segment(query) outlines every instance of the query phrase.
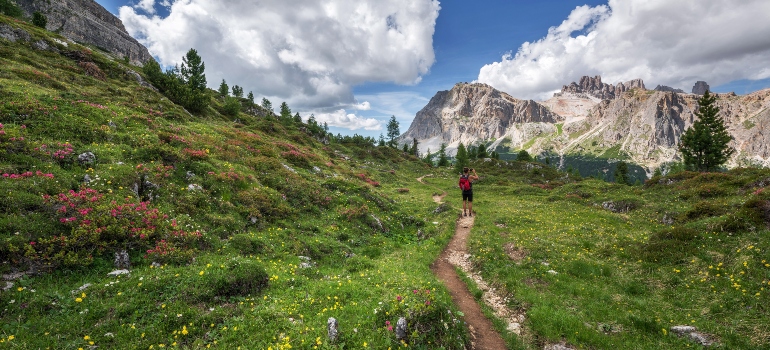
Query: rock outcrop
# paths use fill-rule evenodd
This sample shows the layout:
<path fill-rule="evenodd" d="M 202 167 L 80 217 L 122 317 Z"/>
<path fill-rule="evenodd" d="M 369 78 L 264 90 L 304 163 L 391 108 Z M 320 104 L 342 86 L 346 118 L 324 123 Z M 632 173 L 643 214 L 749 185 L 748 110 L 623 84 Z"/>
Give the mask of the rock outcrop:
<path fill-rule="evenodd" d="M 419 111 L 410 127 L 400 138 L 401 143 L 411 144 L 413 137 L 420 141 L 420 151 L 424 152 L 428 149 L 434 152 L 438 150 L 441 143 L 446 143 L 451 153 L 461 141 L 466 144 L 480 140 L 494 140 L 505 137 L 516 125 L 539 124 L 551 127 L 564 119 L 535 101 L 517 99 L 488 85 L 477 83 L 470 84 L 458 83 L 451 90 L 438 92 L 423 109 Z"/>
<path fill-rule="evenodd" d="M 636 79 L 614 85 L 603 83 L 600 76 L 591 77 L 587 76 L 583 76 L 579 82 L 573 82 L 568 85 L 564 85 L 560 93 L 556 93 L 554 97 L 562 96 L 566 94 L 581 95 L 586 95 L 601 99 L 613 99 L 617 98 L 625 92 L 632 89 L 637 88 L 645 89 L 644 82 L 640 79 Z"/>
<path fill-rule="evenodd" d="M 685 92 L 681 89 L 678 89 L 663 85 L 658 85 L 652 90 L 656 91 L 673 92 L 679 93 L 683 93 Z"/>
<path fill-rule="evenodd" d="M 18 6 L 30 17 L 36 11 L 45 14 L 48 20 L 46 29 L 60 34 L 76 42 L 93 45 L 110 53 L 121 59 L 127 57 L 132 64 L 140 65 L 149 60 L 153 59 L 148 50 L 135 39 L 129 35 L 121 21 L 103 7 L 93 0 L 49 0 L 45 1 L 25 0 L 16 0 Z"/>
<path fill-rule="evenodd" d="M 703 95 L 708 89 L 710 92 L 710 88 L 708 84 L 704 81 L 697 81 L 693 87 L 692 89 L 692 93 L 698 95 Z"/>

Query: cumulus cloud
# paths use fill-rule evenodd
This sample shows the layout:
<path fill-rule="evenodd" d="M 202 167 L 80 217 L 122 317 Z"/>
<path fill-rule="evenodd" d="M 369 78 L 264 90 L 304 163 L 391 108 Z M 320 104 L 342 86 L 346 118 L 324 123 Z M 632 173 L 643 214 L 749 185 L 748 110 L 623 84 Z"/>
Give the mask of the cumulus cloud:
<path fill-rule="evenodd" d="M 120 7 L 119 16 L 129 33 L 142 43 L 166 66 L 180 65 L 182 56 L 191 48 L 195 48 L 206 62 L 206 73 L 210 87 L 216 87 L 223 78 L 231 85 L 237 84 L 254 93 L 258 98 L 267 97 L 275 104 L 286 100 L 294 110 L 313 110 L 330 107 L 367 109 L 372 107 L 364 102 L 358 107 L 351 88 L 365 82 L 390 82 L 398 84 L 416 84 L 435 61 L 432 39 L 440 6 L 437 0 L 293 0 L 290 5 L 284 0 L 245 1 L 201 0 L 172 0 L 166 17 L 147 15 L 141 11 L 146 0 L 137 5 Z M 344 113 L 340 116 L 336 111 L 328 124 L 338 126 L 374 127 L 366 118 L 363 122 Z M 164 0 L 161 5 L 170 4 Z"/>
<path fill-rule="evenodd" d="M 365 118 L 351 113 L 347 113 L 345 109 L 341 109 L 328 113 L 318 113 L 313 115 L 319 124 L 323 124 L 325 121 L 328 125 L 353 130 L 363 129 L 369 131 L 382 130 L 382 125 L 379 120 L 372 118 Z"/>
<path fill-rule="evenodd" d="M 577 80 L 584 75 L 601 75 L 604 82 L 615 83 L 641 77 L 649 87 L 659 84 L 690 90 L 696 80 L 706 80 L 712 87 L 739 79 L 764 79 L 770 77 L 770 24 L 767 17 L 770 12 L 770 2 L 763 0 L 733 0 L 711 1 L 685 0 L 610 0 L 607 6 L 579 6 L 558 26 L 550 28 L 546 36 L 534 42 L 524 42 L 516 53 L 503 56 L 500 62 L 491 63 L 481 68 L 478 80 L 521 98 L 545 99 L 564 85 Z"/>
<path fill-rule="evenodd" d="M 136 7 L 143 10 L 145 12 L 149 14 L 155 14 L 155 0 L 140 0 Z"/>

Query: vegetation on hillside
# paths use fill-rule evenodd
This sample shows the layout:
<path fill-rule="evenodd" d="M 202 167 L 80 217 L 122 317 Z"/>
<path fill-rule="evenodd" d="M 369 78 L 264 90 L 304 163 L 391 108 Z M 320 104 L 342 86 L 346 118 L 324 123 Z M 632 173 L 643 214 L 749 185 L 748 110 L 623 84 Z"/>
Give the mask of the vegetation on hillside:
<path fill-rule="evenodd" d="M 139 72 L 168 95 L 140 85 L 132 68 L 94 49 L 75 44 L 62 45 L 41 28 L 0 16 L 0 22 L 29 32 L 33 41 L 44 40 L 56 50 L 40 50 L 23 41 L 0 44 L 0 255 L 0 273 L 25 273 L 0 295 L 0 344 L 13 348 L 234 348 L 289 349 L 396 348 L 400 347 L 462 349 L 471 343 L 462 316 L 428 268 L 450 238 L 460 203 L 456 172 L 440 148 L 437 169 L 425 160 L 369 137 L 332 135 L 311 116 L 304 120 L 282 102 L 278 116 L 267 98 L 258 105 L 236 85 L 198 91 L 205 102 L 200 109 L 185 109 L 161 83 L 170 76 L 153 67 Z M 532 349 L 560 342 L 578 348 L 686 348 L 697 344 L 669 333 L 672 325 L 692 325 L 725 348 L 754 349 L 770 344 L 770 325 L 767 321 L 770 281 L 770 170 L 736 169 L 727 172 L 697 173 L 674 169 L 636 186 L 584 178 L 539 162 L 484 159 L 482 147 L 469 146 L 461 160 L 477 170 L 482 179 L 474 185 L 476 220 L 470 238 L 471 262 L 484 279 L 506 297 L 508 308 L 525 313 L 522 336 L 516 336 L 496 321 L 510 348 Z M 112 276 L 114 255 L 126 250 L 131 273 Z M 407 319 L 409 335 L 401 342 L 393 329 L 401 316 Z M 339 338 L 330 340 L 326 328 L 330 316 L 340 321 Z M 187 85 L 194 75 L 180 72 L 169 84 Z M 448 191 L 447 204 L 437 205 L 430 197 Z M 184 65 L 203 68 L 203 61 L 190 56 Z"/>

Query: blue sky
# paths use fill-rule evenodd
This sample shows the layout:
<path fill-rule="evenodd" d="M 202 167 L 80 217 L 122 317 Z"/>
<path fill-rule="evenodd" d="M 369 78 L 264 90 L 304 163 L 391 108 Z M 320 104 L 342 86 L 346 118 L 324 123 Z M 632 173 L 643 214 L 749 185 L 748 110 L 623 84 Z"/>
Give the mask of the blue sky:
<path fill-rule="evenodd" d="M 712 8 L 702 9 L 698 1 L 652 2 L 643 0 L 603 1 L 543 0 L 539 1 L 481 0 L 473 1 L 389 0 L 265 1 L 232 3 L 226 7 L 216 0 L 187 0 L 176 3 L 170 0 L 96 0 L 123 20 L 129 32 L 143 42 L 162 64 L 173 65 L 190 46 L 198 50 L 206 61 L 209 86 L 216 87 L 223 78 L 231 85 L 238 84 L 259 97 L 268 96 L 275 106 L 283 100 L 306 117 L 313 112 L 319 120 L 328 121 L 334 133 L 378 136 L 391 115 L 396 116 L 405 132 L 414 116 L 437 91 L 450 89 L 457 82 L 482 81 L 520 98 L 542 99 L 583 75 L 601 75 L 608 84 L 642 77 L 650 90 L 660 83 L 689 91 L 696 80 L 706 80 L 716 92 L 734 91 L 742 94 L 770 87 L 770 40 L 770 25 L 751 22 L 758 13 L 770 13 L 767 1 L 718 0 Z M 684 12 L 702 17 L 693 23 L 675 16 Z M 388 27 L 366 19 L 387 16 Z M 711 23 L 711 27 L 699 28 L 702 23 Z M 270 27 L 254 24 L 270 22 Z"/>

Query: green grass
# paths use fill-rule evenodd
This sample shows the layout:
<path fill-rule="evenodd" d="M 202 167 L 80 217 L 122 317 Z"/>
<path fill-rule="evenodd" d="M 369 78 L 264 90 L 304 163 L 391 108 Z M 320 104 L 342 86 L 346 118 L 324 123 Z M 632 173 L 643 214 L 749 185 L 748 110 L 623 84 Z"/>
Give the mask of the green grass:
<path fill-rule="evenodd" d="M 213 348 L 332 349 L 369 347 L 381 349 L 403 347 L 385 325 L 407 316 L 412 327 L 408 347 L 461 349 L 471 342 L 447 292 L 428 268 L 451 237 L 460 200 L 451 168 L 429 168 L 416 158 L 390 148 L 338 143 L 324 144 L 302 124 L 240 113 L 236 118 L 222 115 L 222 100 L 213 97 L 210 109 L 192 116 L 160 94 L 140 86 L 125 70 L 140 70 L 109 59 L 94 48 L 54 45 L 62 52 L 78 51 L 104 73 L 104 81 L 88 75 L 77 62 L 58 53 L 37 51 L 27 42 L 0 44 L 0 124 L 0 184 L 0 273 L 36 269 L 39 273 L 14 281 L 13 288 L 0 294 L 0 346 L 12 348 Z M 583 179 L 537 163 L 478 162 L 474 165 L 483 179 L 474 186 L 477 217 L 470 241 L 474 264 L 486 280 L 514 297 L 511 303 L 528 311 L 525 326 L 533 338 L 519 339 L 503 333 L 512 348 L 533 348 L 562 340 L 581 348 L 683 348 L 693 344 L 664 331 L 675 324 L 693 324 L 728 348 L 755 349 L 770 343 L 767 309 L 770 275 L 767 170 L 738 169 L 725 173 L 701 174 L 685 172 L 650 179 L 645 186 L 633 187 Z M 132 264 L 131 275 L 111 277 L 113 253 L 127 249 Z M 1 22 L 29 31 L 37 41 L 55 34 L 0 16 Z M 334 344 L 325 336 L 328 317 L 339 319 L 341 336 Z M 520 265 L 510 260 L 502 248 L 512 243 L 528 253 Z M 435 215 L 431 195 L 445 191 L 450 210 Z M 89 164 L 78 162 L 77 155 L 91 151 L 97 159 Z M 602 208 L 609 202 L 631 209 L 618 214 Z M 313 266 L 301 269 L 302 257 L 310 257 Z M 428 174 L 425 186 L 414 179 Z"/>
<path fill-rule="evenodd" d="M 766 319 L 770 273 L 770 256 L 766 250 L 770 239 L 766 219 L 757 219 L 747 227 L 729 226 L 736 221 L 749 221 L 753 196 L 763 201 L 764 193 L 754 195 L 756 183 L 770 176 L 770 171 L 738 169 L 725 174 L 705 174 L 685 173 L 671 177 L 674 184 L 637 187 L 609 184 L 594 180 L 587 180 L 544 191 L 532 191 L 526 185 L 514 184 L 499 187 L 495 181 L 476 185 L 478 201 L 474 206 L 479 212 L 470 242 L 474 263 L 487 281 L 501 285 L 527 308 L 527 326 L 544 341 L 557 342 L 563 339 L 577 347 L 654 349 L 687 347 L 688 342 L 668 333 L 670 326 L 687 324 L 714 336 L 726 347 L 748 349 L 765 346 L 770 338 L 770 324 Z M 519 265 L 510 260 L 502 247 L 511 243 L 529 252 L 525 261 Z M 635 208 L 627 213 L 615 213 L 601 208 L 603 202 L 635 201 Z M 714 214 L 701 204 L 705 201 L 727 209 Z M 673 228 L 660 223 L 665 214 L 677 218 Z M 666 182 L 666 178 L 653 178 L 649 183 Z M 704 210 L 704 214 L 687 214 Z"/>

